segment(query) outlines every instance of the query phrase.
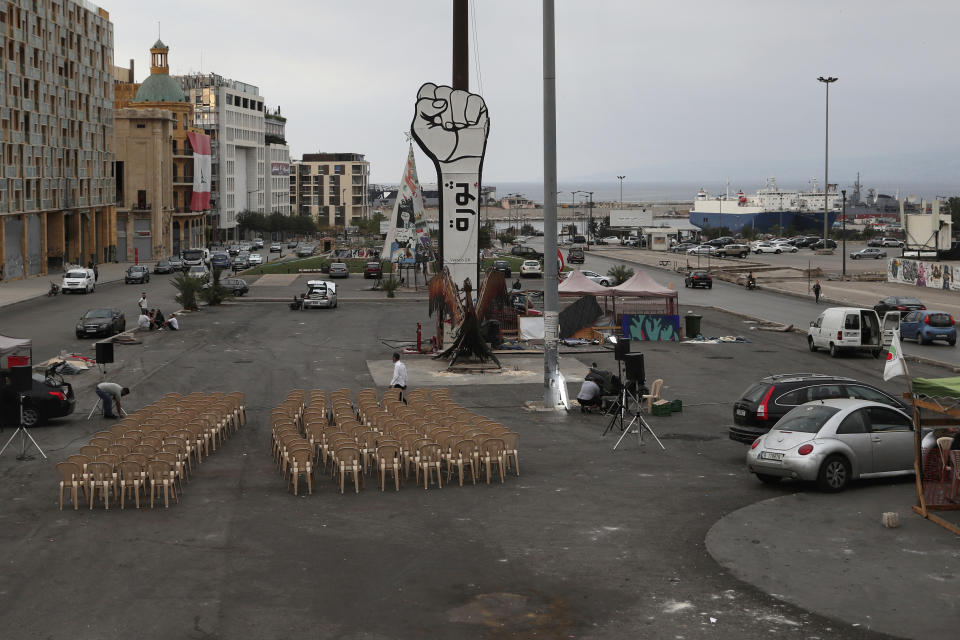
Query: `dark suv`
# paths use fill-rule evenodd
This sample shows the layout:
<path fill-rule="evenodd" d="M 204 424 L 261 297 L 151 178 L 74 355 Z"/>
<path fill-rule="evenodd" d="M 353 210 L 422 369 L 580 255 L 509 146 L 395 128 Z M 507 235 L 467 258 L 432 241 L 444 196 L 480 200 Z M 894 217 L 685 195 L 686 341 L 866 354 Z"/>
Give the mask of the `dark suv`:
<path fill-rule="evenodd" d="M 508 278 L 512 276 L 511 266 L 510 262 L 506 260 L 495 260 L 493 264 L 493 270 L 503 272 L 504 277 Z"/>
<path fill-rule="evenodd" d="M 567 258 L 567 262 L 571 264 L 584 264 L 585 258 L 584 251 L 582 247 L 573 247 L 568 250 Z"/>
<path fill-rule="evenodd" d="M 807 402 L 825 399 L 846 398 L 869 400 L 883 403 L 904 411 L 909 411 L 906 406 L 888 393 L 871 385 L 850 378 L 808 373 L 789 373 L 769 376 L 750 386 L 734 404 L 733 411 L 734 425 L 729 428 L 729 439 L 749 444 L 768 431 L 791 409 Z"/>
<path fill-rule="evenodd" d="M 685 279 L 685 287 L 689 288 L 704 287 L 712 290 L 712 277 L 708 271 L 702 270 L 696 270 L 690 272 Z"/>
<path fill-rule="evenodd" d="M 543 254 L 530 247 L 517 245 L 511 248 L 511 254 L 514 256 L 521 257 L 525 259 L 536 260 L 543 260 Z"/>

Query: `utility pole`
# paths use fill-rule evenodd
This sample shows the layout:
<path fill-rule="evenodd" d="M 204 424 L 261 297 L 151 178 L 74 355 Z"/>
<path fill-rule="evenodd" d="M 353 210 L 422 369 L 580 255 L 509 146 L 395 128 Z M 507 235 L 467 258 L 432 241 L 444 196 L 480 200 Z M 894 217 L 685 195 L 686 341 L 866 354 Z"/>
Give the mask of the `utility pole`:
<path fill-rule="evenodd" d="M 559 362 L 558 355 L 559 337 L 557 241 L 557 164 L 556 141 L 556 77 L 555 54 L 555 9 L 553 0 L 543 0 L 543 40 L 544 176 L 544 375 L 544 409 L 556 408 L 559 400 Z"/>
<path fill-rule="evenodd" d="M 829 129 L 829 90 L 830 84 L 835 82 L 839 79 L 835 77 L 826 77 L 820 76 L 817 81 L 825 84 L 826 90 L 825 123 L 825 171 L 824 194 L 824 244 L 823 248 L 824 252 L 828 252 L 828 224 L 828 193 L 829 189 L 828 174 Z"/>
<path fill-rule="evenodd" d="M 452 62 L 452 88 L 469 91 L 469 57 L 468 0 L 453 0 L 453 39 Z"/>

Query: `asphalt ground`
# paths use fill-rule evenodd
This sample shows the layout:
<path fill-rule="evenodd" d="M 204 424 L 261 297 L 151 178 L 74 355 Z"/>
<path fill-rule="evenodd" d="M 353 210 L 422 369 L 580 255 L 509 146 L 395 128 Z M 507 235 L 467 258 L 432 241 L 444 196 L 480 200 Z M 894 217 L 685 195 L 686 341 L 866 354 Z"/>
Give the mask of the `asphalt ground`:
<path fill-rule="evenodd" d="M 811 594 L 803 609 L 752 586 L 712 558 L 704 544 L 709 530 L 724 516 L 764 500 L 801 494 L 811 507 L 856 508 L 857 491 L 828 497 L 793 482 L 766 487 L 745 473 L 743 446 L 726 438 L 733 400 L 757 377 L 784 369 L 838 372 L 879 384 L 881 363 L 871 358 L 824 359 L 790 334 L 751 332 L 741 318 L 704 310 L 704 334 L 749 336 L 750 344 L 695 345 L 672 343 L 642 345 L 649 379 L 664 378 L 664 398 L 684 400 L 684 412 L 649 421 L 668 449 L 630 438 L 615 452 L 613 436 L 600 437 L 607 420 L 599 415 L 527 413 L 522 403 L 543 397 L 540 384 L 478 384 L 453 387 L 456 401 L 519 432 L 521 477 L 509 476 L 506 483 L 424 490 L 409 483 L 398 492 L 379 493 L 371 477 L 360 494 L 340 495 L 322 473 L 312 496 L 289 495 L 270 455 L 268 413 L 292 388 L 359 389 L 374 384 L 370 373 L 392 354 L 380 339 L 412 336 L 417 321 L 429 326 L 425 304 L 345 303 L 335 310 L 292 312 L 284 304 L 238 303 L 187 315 L 182 332 L 143 333 L 141 345 L 120 346 L 109 378 L 133 388 L 126 407 L 133 410 L 172 392 L 241 390 L 247 394 L 248 424 L 197 469 L 179 504 L 168 509 L 58 511 L 55 465 L 107 424 L 85 418 L 97 379 L 85 373 L 74 380 L 81 401 L 73 417 L 32 431 L 51 459 L 17 462 L 9 452 L 0 459 L 0 539 L 4 553 L 0 623 L 5 638 L 99 638 L 128 636 L 218 638 L 285 638 L 297 634 L 326 638 L 464 637 L 469 638 L 767 638 L 778 635 L 808 638 L 884 638 L 862 621 L 873 600 L 826 618 L 810 611 L 829 610 L 830 590 Z M 917 637 L 927 637 L 936 612 L 922 606 L 923 590 L 902 593 Z M 611 353 L 581 355 L 581 364 L 615 365 Z M 919 365 L 917 375 L 936 375 L 937 370 Z M 877 584 L 869 588 L 896 591 L 898 584 Z M 956 581 L 933 586 L 955 590 Z M 882 486 L 906 487 L 902 479 Z"/>

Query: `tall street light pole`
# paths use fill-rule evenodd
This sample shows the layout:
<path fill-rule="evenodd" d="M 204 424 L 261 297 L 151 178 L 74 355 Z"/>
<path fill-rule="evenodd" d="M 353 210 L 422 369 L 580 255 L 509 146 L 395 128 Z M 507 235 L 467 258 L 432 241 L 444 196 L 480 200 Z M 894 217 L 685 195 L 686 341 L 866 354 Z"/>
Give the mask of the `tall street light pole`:
<path fill-rule="evenodd" d="M 592 222 L 593 224 L 592 216 L 593 202 L 592 197 L 594 192 L 590 191 L 586 193 L 589 195 L 589 201 L 588 220 L 586 237 L 587 241 L 587 251 L 590 247 L 590 237 L 592 233 L 593 229 Z"/>
<path fill-rule="evenodd" d="M 562 380 L 559 369 L 559 313 L 558 290 L 559 279 L 557 259 L 557 197 L 556 94 L 555 23 L 554 0 L 543 0 L 542 36 L 543 56 L 543 138 L 544 160 L 544 272 L 544 375 L 543 400 L 545 410 L 558 408 Z"/>
<path fill-rule="evenodd" d="M 620 183 L 620 207 L 622 210 L 623 206 L 623 180 L 624 180 L 626 176 L 624 175 L 617 175 L 617 177 Z"/>
<path fill-rule="evenodd" d="M 844 281 L 846 277 L 846 261 L 847 257 L 846 246 L 846 232 L 845 228 L 846 224 L 846 189 L 841 190 L 842 198 L 842 273 L 842 277 Z"/>
<path fill-rule="evenodd" d="M 836 77 L 826 77 L 820 76 L 817 81 L 825 84 L 826 88 L 825 130 L 825 168 L 824 191 L 824 251 L 828 251 L 828 192 L 829 188 L 828 175 L 829 126 L 829 89 L 830 85 L 839 79 Z"/>

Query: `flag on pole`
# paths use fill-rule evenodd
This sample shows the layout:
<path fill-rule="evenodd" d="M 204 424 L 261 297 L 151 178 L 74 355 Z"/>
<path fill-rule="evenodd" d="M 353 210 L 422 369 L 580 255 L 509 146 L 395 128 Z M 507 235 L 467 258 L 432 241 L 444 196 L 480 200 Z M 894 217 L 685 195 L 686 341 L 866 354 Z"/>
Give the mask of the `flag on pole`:
<path fill-rule="evenodd" d="M 190 204 L 191 211 L 205 211 L 210 209 L 211 153 L 210 137 L 206 134 L 187 132 L 188 140 L 193 150 L 194 164 L 194 176 L 193 191 Z"/>
<path fill-rule="evenodd" d="M 905 367 L 899 339 L 899 331 L 893 331 L 892 341 L 889 347 L 883 375 L 883 379 L 886 381 L 894 377 L 900 376 L 905 374 Z"/>

